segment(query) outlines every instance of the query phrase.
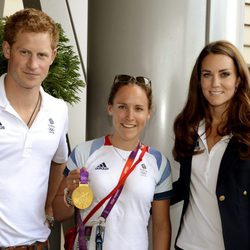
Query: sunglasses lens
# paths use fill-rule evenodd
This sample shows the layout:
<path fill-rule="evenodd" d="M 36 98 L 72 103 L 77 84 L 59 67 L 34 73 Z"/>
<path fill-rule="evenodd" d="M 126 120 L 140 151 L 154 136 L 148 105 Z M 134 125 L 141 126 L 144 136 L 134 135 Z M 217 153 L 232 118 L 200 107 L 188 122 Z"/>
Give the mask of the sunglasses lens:
<path fill-rule="evenodd" d="M 136 81 L 143 84 L 148 85 L 152 86 L 151 85 L 151 82 L 149 78 L 141 76 L 137 77 L 136 76 Z"/>
<path fill-rule="evenodd" d="M 125 82 L 134 81 L 142 84 L 151 86 L 151 82 L 149 78 L 141 76 L 135 77 L 128 75 L 120 74 L 122 75 L 116 75 L 114 80 L 114 84 L 121 82 Z"/>
<path fill-rule="evenodd" d="M 127 82 L 131 80 L 133 78 L 131 76 L 127 75 L 116 75 L 114 81 L 114 83 L 121 82 Z"/>

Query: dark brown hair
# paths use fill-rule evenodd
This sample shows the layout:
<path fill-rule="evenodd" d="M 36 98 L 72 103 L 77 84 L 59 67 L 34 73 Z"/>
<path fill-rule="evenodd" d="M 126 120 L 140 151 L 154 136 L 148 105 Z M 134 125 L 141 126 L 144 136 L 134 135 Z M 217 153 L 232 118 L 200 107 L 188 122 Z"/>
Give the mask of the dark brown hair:
<path fill-rule="evenodd" d="M 28 8 L 21 10 L 6 18 L 6 22 L 4 28 L 3 40 L 8 42 L 11 47 L 15 43 L 17 34 L 20 32 L 49 33 L 51 40 L 51 49 L 55 49 L 58 43 L 59 37 L 59 32 L 55 22 L 45 13 L 39 10 L 38 10 L 32 8 Z"/>
<path fill-rule="evenodd" d="M 240 79 L 239 85 L 235 94 L 231 100 L 228 109 L 223 118 L 223 123 L 218 129 L 218 133 L 222 136 L 232 134 L 235 140 L 244 146 L 239 149 L 242 158 L 249 158 L 250 146 L 250 79 L 248 67 L 238 49 L 232 44 L 227 41 L 222 40 L 213 42 L 204 47 L 199 55 L 193 68 L 189 84 L 189 89 L 186 103 L 182 111 L 176 118 L 174 124 L 175 142 L 173 150 L 174 159 L 178 161 L 183 157 L 192 156 L 194 153 L 194 146 L 198 137 L 197 130 L 199 123 L 202 119 L 205 119 L 207 132 L 211 130 L 211 126 L 212 118 L 209 110 L 207 101 L 202 92 L 200 83 L 201 77 L 201 67 L 203 59 L 210 54 L 219 54 L 228 56 L 233 60 L 236 70 L 237 75 Z"/>

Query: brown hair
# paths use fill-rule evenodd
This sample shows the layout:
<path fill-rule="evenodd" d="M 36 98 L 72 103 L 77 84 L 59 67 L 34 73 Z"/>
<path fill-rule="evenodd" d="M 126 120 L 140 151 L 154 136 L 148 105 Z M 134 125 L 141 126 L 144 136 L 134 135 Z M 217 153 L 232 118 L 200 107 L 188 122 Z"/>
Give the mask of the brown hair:
<path fill-rule="evenodd" d="M 21 10 L 6 18 L 6 22 L 4 28 L 3 40 L 8 42 L 11 47 L 15 42 L 16 37 L 19 32 L 27 32 L 44 33 L 48 32 L 51 38 L 51 45 L 52 49 L 55 49 L 58 43 L 59 37 L 59 32 L 56 23 L 45 13 L 39 10 L 31 8 L 28 8 Z"/>
<path fill-rule="evenodd" d="M 194 153 L 194 146 L 198 136 L 197 129 L 201 120 L 205 118 L 207 131 L 211 130 L 212 117 L 208 108 L 208 104 L 202 92 L 200 83 L 201 77 L 201 67 L 203 59 L 210 54 L 221 54 L 230 57 L 233 61 L 236 68 L 237 75 L 240 79 L 239 85 L 235 94 L 231 100 L 228 109 L 223 118 L 223 124 L 218 128 L 218 132 L 221 136 L 230 134 L 232 133 L 236 141 L 244 145 L 240 150 L 241 158 L 249 157 L 250 147 L 250 79 L 248 67 L 238 49 L 232 44 L 227 41 L 222 40 L 213 42 L 204 47 L 199 55 L 193 68 L 189 84 L 189 90 L 186 103 L 182 111 L 176 118 L 174 124 L 175 142 L 173 150 L 174 159 L 178 161 L 183 157 L 192 156 Z"/>
<path fill-rule="evenodd" d="M 134 78 L 129 81 L 124 81 L 116 82 L 112 85 L 109 96 L 108 100 L 108 104 L 111 105 L 113 105 L 114 97 L 115 99 L 116 94 L 121 87 L 129 85 L 137 85 L 141 87 L 145 92 L 148 100 L 148 109 L 151 110 L 152 108 L 152 89 L 150 85 L 148 83 L 147 85 L 143 83 L 137 82 Z"/>

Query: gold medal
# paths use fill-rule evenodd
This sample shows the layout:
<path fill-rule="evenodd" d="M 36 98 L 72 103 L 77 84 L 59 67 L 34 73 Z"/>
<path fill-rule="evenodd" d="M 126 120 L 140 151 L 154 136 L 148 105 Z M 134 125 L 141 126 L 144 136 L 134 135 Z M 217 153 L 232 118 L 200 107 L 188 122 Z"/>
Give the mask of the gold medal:
<path fill-rule="evenodd" d="M 79 187 L 78 187 L 73 191 L 72 196 L 72 201 L 75 207 L 79 208 L 80 209 L 85 209 L 89 207 L 92 203 L 93 199 L 93 193 L 88 184 L 81 184 L 80 182 Z"/>

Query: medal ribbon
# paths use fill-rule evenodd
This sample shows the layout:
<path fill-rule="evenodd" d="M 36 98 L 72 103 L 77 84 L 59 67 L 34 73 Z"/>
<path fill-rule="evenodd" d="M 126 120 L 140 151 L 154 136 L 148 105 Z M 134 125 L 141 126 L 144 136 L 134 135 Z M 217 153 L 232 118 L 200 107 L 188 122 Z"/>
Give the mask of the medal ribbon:
<path fill-rule="evenodd" d="M 87 250 L 87 243 L 84 236 L 85 228 L 84 224 L 82 223 L 81 222 L 81 218 L 80 213 L 81 212 L 77 211 L 77 221 L 80 222 L 79 225 L 78 241 L 79 243 L 79 250 Z M 83 184 L 88 184 L 88 173 L 85 169 L 81 168 L 80 171 L 80 182 Z"/>
<path fill-rule="evenodd" d="M 130 153 L 129 157 L 124 167 L 118 183 L 116 187 L 104 198 L 95 206 L 85 218 L 83 221 L 83 224 L 87 224 L 86 223 L 92 216 L 104 203 L 107 199 L 111 198 L 109 202 L 105 208 L 104 211 L 106 210 L 104 218 L 107 218 L 108 215 L 113 206 L 117 200 L 121 191 L 122 190 L 117 191 L 123 186 L 126 180 L 130 173 L 134 170 L 136 166 L 142 159 L 147 150 L 147 147 L 143 146 L 141 150 L 143 150 L 142 151 L 137 161 L 132 165 L 133 162 L 140 147 L 140 143 L 139 143 L 136 149 Z"/>
<path fill-rule="evenodd" d="M 88 175 L 89 175 L 87 171 L 85 169 L 81 168 L 80 171 L 80 180 L 81 184 L 88 184 Z"/>
<path fill-rule="evenodd" d="M 118 183 L 119 187 L 114 193 L 110 199 L 108 203 L 102 213 L 100 217 L 104 218 L 106 220 L 107 217 L 115 203 L 118 199 L 120 194 L 122 191 L 126 178 L 123 177 L 126 176 L 127 172 L 130 171 L 128 174 L 131 173 L 136 166 L 139 162 L 137 162 L 133 165 L 132 165 L 135 158 L 140 147 L 140 145 L 139 143 L 136 149 L 137 150 L 132 151 L 129 156 L 128 159 L 125 164 Z M 140 157 L 139 158 L 140 160 Z M 120 183 L 122 184 L 119 184 Z"/>

